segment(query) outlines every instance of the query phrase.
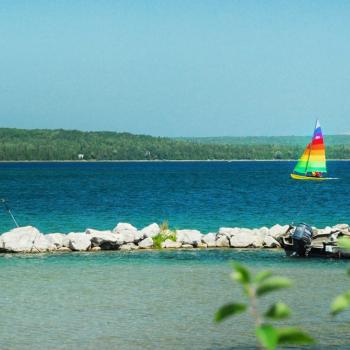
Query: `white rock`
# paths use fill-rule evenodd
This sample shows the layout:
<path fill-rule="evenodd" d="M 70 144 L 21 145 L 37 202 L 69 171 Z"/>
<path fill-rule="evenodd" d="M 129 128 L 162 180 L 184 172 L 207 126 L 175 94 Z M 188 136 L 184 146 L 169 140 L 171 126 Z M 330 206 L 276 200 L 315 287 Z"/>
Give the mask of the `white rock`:
<path fill-rule="evenodd" d="M 3 251 L 4 247 L 3 248 L 4 242 L 2 237 L 0 234 L 0 252 Z"/>
<path fill-rule="evenodd" d="M 282 226 L 278 224 L 276 225 L 275 225 L 269 229 L 269 233 L 268 234 L 272 237 L 276 239 L 277 238 L 284 234 L 288 231 L 289 227 L 289 225 L 286 225 Z"/>
<path fill-rule="evenodd" d="M 252 231 L 253 239 L 252 247 L 257 248 L 262 248 L 265 236 L 264 231 L 262 231 L 259 229 L 255 229 Z"/>
<path fill-rule="evenodd" d="M 91 251 L 101 251 L 101 247 L 97 246 L 93 247 L 92 246 Z"/>
<path fill-rule="evenodd" d="M 176 241 L 182 243 L 182 245 L 186 244 L 190 244 L 196 246 L 202 241 L 202 237 L 203 235 L 197 230 L 177 230 L 176 233 Z"/>
<path fill-rule="evenodd" d="M 323 230 L 325 229 L 315 229 L 317 230 L 313 230 L 313 232 L 315 236 L 320 235 L 326 234 L 327 233 Z M 329 232 L 328 234 L 330 234 Z"/>
<path fill-rule="evenodd" d="M 121 245 L 119 249 L 122 251 L 128 251 L 132 250 L 131 246 L 128 244 L 125 244 Z"/>
<path fill-rule="evenodd" d="M 153 239 L 151 237 L 147 237 L 149 238 L 146 238 L 138 243 L 138 246 L 143 249 L 148 249 L 153 247 Z"/>
<path fill-rule="evenodd" d="M 261 227 L 259 230 L 262 235 L 265 236 L 269 234 L 269 228 L 265 227 Z"/>
<path fill-rule="evenodd" d="M 207 243 L 201 242 L 199 243 L 198 243 L 196 247 L 199 248 L 203 248 L 201 249 L 206 248 L 208 247 Z"/>
<path fill-rule="evenodd" d="M 181 242 L 176 242 L 169 239 L 166 239 L 165 241 L 161 243 L 161 247 L 164 248 L 176 249 L 181 248 L 182 244 Z"/>
<path fill-rule="evenodd" d="M 191 249 L 195 247 L 191 244 L 182 244 L 182 247 L 181 248 L 187 249 Z"/>
<path fill-rule="evenodd" d="M 275 240 L 272 236 L 267 235 L 267 237 L 266 235 L 263 242 L 263 246 L 267 248 L 275 248 L 280 247 L 280 246 L 279 242 Z"/>
<path fill-rule="evenodd" d="M 153 238 L 159 234 L 161 230 L 158 224 L 156 223 L 154 223 L 150 225 L 143 228 L 141 231 L 144 237 L 149 238 L 147 237 Z"/>
<path fill-rule="evenodd" d="M 349 224 L 338 224 L 334 226 L 333 225 L 333 229 L 341 231 L 349 231 Z"/>
<path fill-rule="evenodd" d="M 78 251 L 84 251 L 88 250 L 91 246 L 90 236 L 85 233 L 79 232 L 72 232 L 67 235 L 66 239 L 69 241 L 68 246 L 71 250 Z"/>
<path fill-rule="evenodd" d="M 113 230 L 113 232 L 119 234 L 119 233 L 123 233 L 125 231 L 130 232 L 128 231 L 136 232 L 137 230 L 138 229 L 128 223 L 118 223 L 116 227 Z"/>
<path fill-rule="evenodd" d="M 334 230 L 330 227 L 328 226 L 326 227 L 322 230 L 324 234 L 331 234 L 333 231 Z"/>
<path fill-rule="evenodd" d="M 232 228 L 225 227 L 221 227 L 219 230 L 219 235 L 224 235 L 228 237 L 229 238 L 234 235 L 240 232 L 241 229 L 236 227 Z"/>
<path fill-rule="evenodd" d="M 252 246 L 254 248 L 262 248 L 263 246 L 264 239 L 259 237 L 255 237 L 253 241 Z"/>
<path fill-rule="evenodd" d="M 124 244 L 120 246 L 120 250 L 125 251 L 129 251 L 139 249 L 139 247 L 133 243 L 126 243 L 128 244 Z"/>
<path fill-rule="evenodd" d="M 57 248 L 47 240 L 46 237 L 35 228 L 31 226 L 23 227 L 16 228 L 6 233 L 2 234 L 1 238 L 2 244 L 2 249 L 9 252 L 32 252 L 30 253 L 50 251 Z"/>
<path fill-rule="evenodd" d="M 125 244 L 128 243 L 133 243 L 133 242 L 141 239 L 140 235 L 135 227 L 130 224 L 126 223 L 120 223 L 113 229 L 113 233 L 117 234 L 118 239 Z"/>
<path fill-rule="evenodd" d="M 104 237 L 104 235 L 109 235 L 113 232 L 110 230 L 98 230 L 90 228 L 89 228 L 84 232 L 88 235 L 91 235 L 91 237 L 100 237 L 100 236 Z"/>
<path fill-rule="evenodd" d="M 61 247 L 66 247 L 70 249 L 69 246 L 69 239 L 68 234 L 65 234 L 63 238 L 63 242 L 62 240 L 63 246 Z"/>
<path fill-rule="evenodd" d="M 245 248 L 249 247 L 258 246 L 257 239 L 258 241 L 259 237 L 251 232 L 252 231 L 248 230 L 250 231 L 242 231 L 238 234 L 231 237 L 230 240 L 230 246 L 234 248 Z M 261 240 L 261 245 L 259 246 L 262 246 L 262 242 Z"/>
<path fill-rule="evenodd" d="M 62 252 L 71 252 L 71 249 L 67 247 L 63 246 L 64 247 L 57 248 L 57 251 Z"/>
<path fill-rule="evenodd" d="M 132 243 L 134 242 L 136 238 L 135 235 L 137 232 L 128 231 L 124 231 L 124 232 L 115 234 L 120 242 L 124 242 L 122 244 Z"/>
<path fill-rule="evenodd" d="M 63 247 L 63 245 L 64 239 L 66 235 L 61 233 L 49 233 L 51 234 L 46 234 L 45 236 L 48 241 L 57 248 L 59 248 Z"/>
<path fill-rule="evenodd" d="M 212 247 L 216 247 L 216 234 L 214 233 L 210 233 L 203 235 L 202 240 L 205 244 L 206 243 L 208 248 Z"/>
<path fill-rule="evenodd" d="M 92 229 L 87 229 L 86 232 L 85 232 L 90 239 L 92 246 L 96 247 L 97 246 L 104 250 L 108 250 L 115 249 L 120 248 L 118 247 L 124 243 L 124 242 L 120 235 L 116 234 L 111 231 L 100 231 Z"/>
<path fill-rule="evenodd" d="M 218 237 L 216 241 L 216 247 L 230 247 L 230 243 L 228 238 L 224 235 L 219 237 Z"/>
<path fill-rule="evenodd" d="M 145 237 L 144 233 L 141 231 L 136 231 L 136 233 L 134 235 L 134 243 L 137 243 L 144 239 Z"/>

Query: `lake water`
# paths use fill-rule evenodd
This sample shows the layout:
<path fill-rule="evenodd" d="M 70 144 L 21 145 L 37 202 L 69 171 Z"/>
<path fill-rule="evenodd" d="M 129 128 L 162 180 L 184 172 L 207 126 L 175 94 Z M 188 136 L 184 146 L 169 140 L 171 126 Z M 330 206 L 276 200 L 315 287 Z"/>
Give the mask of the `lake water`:
<path fill-rule="evenodd" d="M 320 341 L 313 349 L 338 349 L 345 350 L 350 348 L 350 312 L 335 318 L 329 317 L 329 305 L 334 296 L 350 288 L 350 279 L 345 272 L 348 265 L 346 261 L 287 259 L 282 251 L 228 250 L 106 252 L 27 255 L 0 255 L 0 349 L 22 350 L 31 349 L 113 349 L 124 350 L 159 349 L 224 350 L 255 349 L 255 343 L 249 318 L 241 316 L 218 325 L 213 322 L 213 314 L 222 304 L 242 298 L 238 288 L 229 278 L 229 261 L 237 260 L 246 264 L 255 271 L 269 269 L 294 281 L 294 288 L 276 294 L 277 298 L 286 302 L 293 308 L 293 318 L 286 324 L 303 326 Z M 65 232 L 93 227 L 103 229 L 112 228 L 120 221 L 130 222 L 139 227 L 155 221 L 169 220 L 171 226 L 181 228 L 197 228 L 205 232 L 217 230 L 221 226 L 242 226 L 251 227 L 303 221 L 320 226 L 350 221 L 349 187 L 350 177 L 350 162 L 330 162 L 331 174 L 341 179 L 322 183 L 297 182 L 288 178 L 293 162 L 167 162 L 163 163 L 32 163 L 0 164 L 0 196 L 7 198 L 20 224 L 36 226 L 44 232 Z M 1 232 L 13 226 L 5 212 L 0 212 Z M 263 309 L 272 300 L 263 298 Z"/>
<path fill-rule="evenodd" d="M 350 221 L 350 162 L 329 162 L 330 174 L 341 179 L 327 182 L 301 182 L 290 179 L 289 175 L 294 166 L 294 162 L 141 162 L 118 163 L 4 163 L 0 164 L 0 197 L 7 198 L 20 225 L 34 225 L 46 233 L 53 232 L 83 231 L 88 227 L 103 229 L 113 228 L 119 222 L 129 222 L 139 227 L 155 222 L 169 221 L 170 226 L 174 228 L 196 228 L 204 232 L 217 231 L 220 226 L 258 227 L 278 223 L 284 224 L 303 221 L 318 226 L 322 226 Z M 0 211 L 0 231 L 4 231 L 12 227 L 12 223 L 4 211 Z"/>
<path fill-rule="evenodd" d="M 213 316 L 216 310 L 226 302 L 243 300 L 239 288 L 229 278 L 229 261 L 234 260 L 243 262 L 256 271 L 263 268 L 272 270 L 277 274 L 289 277 L 294 281 L 295 286 L 289 290 L 277 293 L 274 299 L 285 301 L 293 308 L 293 318 L 286 324 L 303 326 L 320 341 L 313 349 L 337 349 L 345 350 L 350 348 L 350 318 L 349 313 L 333 318 L 329 316 L 329 305 L 334 296 L 348 289 L 350 280 L 344 271 L 349 264 L 343 261 L 301 260 L 286 258 L 281 251 L 266 251 L 209 250 L 205 251 L 156 251 L 76 253 L 30 256 L 0 256 L 0 348 L 15 350 L 38 349 L 110 349 L 124 350 L 161 349 L 167 350 L 178 349 L 205 350 L 256 349 L 251 320 L 245 316 L 230 319 L 219 325 L 213 322 Z M 262 309 L 266 308 L 271 299 L 263 298 Z"/>

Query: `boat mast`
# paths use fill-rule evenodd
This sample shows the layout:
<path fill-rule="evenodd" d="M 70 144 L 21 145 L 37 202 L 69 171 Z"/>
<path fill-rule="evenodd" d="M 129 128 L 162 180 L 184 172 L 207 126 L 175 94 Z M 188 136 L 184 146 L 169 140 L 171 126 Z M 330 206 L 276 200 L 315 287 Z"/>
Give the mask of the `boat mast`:
<path fill-rule="evenodd" d="M 306 165 L 305 171 L 305 175 L 307 175 L 307 169 L 309 162 L 311 154 L 312 149 L 312 145 L 313 137 L 315 136 L 313 136 L 311 141 L 309 145 L 310 145 L 310 148 L 308 158 Z M 316 121 L 314 130 L 314 134 L 319 121 L 318 120 L 317 118 Z"/>
<path fill-rule="evenodd" d="M 19 227 L 18 223 L 15 218 L 10 208 L 7 204 L 6 200 L 2 198 L 0 199 L 0 203 L 2 203 L 6 212 L 8 213 L 14 222 L 17 228 L 18 227 Z"/>

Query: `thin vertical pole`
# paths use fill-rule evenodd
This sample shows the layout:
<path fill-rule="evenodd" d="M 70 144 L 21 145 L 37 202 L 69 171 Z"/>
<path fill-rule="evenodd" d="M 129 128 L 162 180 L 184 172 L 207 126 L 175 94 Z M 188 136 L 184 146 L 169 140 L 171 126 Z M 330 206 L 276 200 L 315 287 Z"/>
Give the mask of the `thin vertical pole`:
<path fill-rule="evenodd" d="M 14 222 L 16 226 L 16 227 L 20 227 L 19 226 L 14 216 L 11 211 L 11 210 L 8 206 L 5 199 L 0 199 L 0 202 L 3 203 L 5 210 L 7 211 Z"/>

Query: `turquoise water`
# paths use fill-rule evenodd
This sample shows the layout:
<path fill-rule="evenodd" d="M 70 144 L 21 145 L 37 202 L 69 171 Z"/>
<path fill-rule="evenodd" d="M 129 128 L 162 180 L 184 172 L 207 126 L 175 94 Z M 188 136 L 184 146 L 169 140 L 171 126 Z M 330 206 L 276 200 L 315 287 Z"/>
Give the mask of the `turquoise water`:
<path fill-rule="evenodd" d="M 350 162 L 329 162 L 330 174 L 341 179 L 320 183 L 301 182 L 290 179 L 289 175 L 294 166 L 294 162 L 132 162 L 122 163 L 0 163 L 0 197 L 7 197 L 17 219 L 21 225 L 33 225 L 45 232 L 58 232 L 81 231 L 89 227 L 104 229 L 113 228 L 117 222 L 127 221 L 139 227 L 155 222 L 167 220 L 173 228 L 196 228 L 204 232 L 217 231 L 220 226 L 231 226 L 254 227 L 303 221 L 318 226 L 322 226 L 350 221 Z M 5 212 L 0 211 L 0 233 L 14 226 Z"/>
<path fill-rule="evenodd" d="M 290 278 L 296 283 L 292 289 L 275 294 L 277 299 L 286 301 L 293 309 L 293 316 L 288 325 L 302 325 L 320 341 L 313 349 L 350 349 L 350 317 L 348 313 L 336 318 L 328 317 L 329 303 L 335 295 L 349 288 L 350 280 L 345 274 L 346 261 L 296 260 L 286 258 L 280 251 L 253 251 L 213 250 L 209 251 L 176 251 L 86 253 L 26 256 L 17 255 L 0 257 L 0 349 L 126 349 L 130 350 L 147 349 L 181 349 L 202 350 L 255 349 L 250 320 L 243 315 L 218 325 L 213 322 L 213 315 L 216 309 L 225 303 L 234 300 L 241 300 L 241 294 L 238 288 L 229 278 L 229 261 L 234 259 L 245 263 L 258 272 L 263 267 Z M 263 307 L 267 307 L 269 299 L 263 299 Z"/>
<path fill-rule="evenodd" d="M 214 312 L 224 303 L 241 298 L 240 291 L 229 278 L 229 260 L 242 261 L 256 271 L 268 268 L 295 281 L 295 287 L 277 295 L 292 306 L 294 312 L 289 324 L 302 325 L 320 341 L 313 349 L 350 349 L 350 317 L 348 312 L 336 318 L 328 317 L 329 305 L 334 296 L 350 287 L 350 280 L 345 273 L 347 262 L 324 260 L 298 260 L 286 258 L 281 251 L 206 250 L 202 251 L 145 251 L 26 255 L 0 255 L 0 349 L 22 350 L 31 349 L 164 349 L 219 350 L 256 348 L 250 320 L 244 316 L 217 325 L 213 323 Z M 168 219 L 172 227 L 197 228 L 205 232 L 216 230 L 221 226 L 238 226 L 255 227 L 295 221 L 304 221 L 319 226 L 350 221 L 350 162 L 330 162 L 330 171 L 341 180 L 322 183 L 293 182 L 289 177 L 293 162 L 237 162 L 137 163 L 32 163 L 0 164 L 0 198 L 6 196 L 20 225 L 33 225 L 45 232 L 66 232 L 93 227 L 103 229 L 113 228 L 120 221 L 130 222 L 139 227 Z M 6 212 L 0 211 L 0 232 L 14 227 Z M 270 299 L 264 299 L 264 308 Z"/>

